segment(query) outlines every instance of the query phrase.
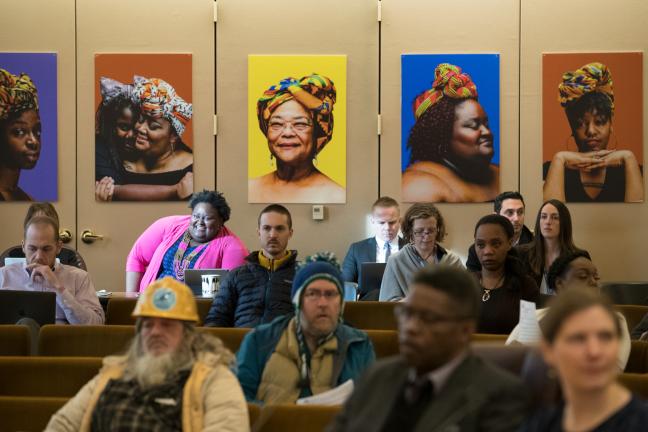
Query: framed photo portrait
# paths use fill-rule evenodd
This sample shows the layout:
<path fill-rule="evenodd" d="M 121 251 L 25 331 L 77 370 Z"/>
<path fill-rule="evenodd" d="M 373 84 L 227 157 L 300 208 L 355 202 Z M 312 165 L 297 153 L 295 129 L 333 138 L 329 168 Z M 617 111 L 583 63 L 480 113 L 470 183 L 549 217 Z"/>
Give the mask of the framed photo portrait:
<path fill-rule="evenodd" d="M 543 112 L 543 194 L 545 200 L 556 199 L 566 202 L 643 202 L 644 194 L 642 170 L 643 164 L 643 55 L 640 51 L 614 53 L 543 53 L 542 90 Z"/>
<path fill-rule="evenodd" d="M 404 202 L 485 202 L 493 200 L 499 193 L 500 82 L 499 54 L 404 54 L 401 58 L 402 95 L 401 102 L 401 148 L 402 198 Z"/>
<path fill-rule="evenodd" d="M 0 201 L 46 201 L 50 202 L 58 200 L 58 156 L 57 97 L 57 53 L 0 53 Z"/>
<path fill-rule="evenodd" d="M 95 54 L 95 200 L 100 201 L 167 201 L 186 200 L 193 192 L 193 168 L 194 164 L 192 122 L 193 111 L 192 100 L 192 54 Z"/>
<path fill-rule="evenodd" d="M 248 203 L 345 203 L 346 197 L 346 55 L 249 55 L 248 60 Z"/>

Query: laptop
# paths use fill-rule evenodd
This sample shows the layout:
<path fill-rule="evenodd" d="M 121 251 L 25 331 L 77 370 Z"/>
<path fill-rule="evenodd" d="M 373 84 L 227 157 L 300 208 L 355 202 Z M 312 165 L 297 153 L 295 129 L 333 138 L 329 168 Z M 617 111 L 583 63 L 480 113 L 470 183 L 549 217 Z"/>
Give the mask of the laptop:
<path fill-rule="evenodd" d="M 9 290 L 0 290 L 0 324 L 15 324 L 20 319 L 26 317 L 32 318 L 41 326 L 55 323 L 56 307 L 56 293 L 52 292 L 31 291 Z"/>
<path fill-rule="evenodd" d="M 185 272 L 185 282 L 191 289 L 195 296 L 202 297 L 202 275 L 219 275 L 219 281 L 230 271 L 226 269 L 186 269 Z"/>
<path fill-rule="evenodd" d="M 361 263 L 358 292 L 360 301 L 376 301 L 379 299 L 379 295 L 383 274 L 385 269 L 386 263 L 380 263 L 364 262 L 366 263 Z"/>

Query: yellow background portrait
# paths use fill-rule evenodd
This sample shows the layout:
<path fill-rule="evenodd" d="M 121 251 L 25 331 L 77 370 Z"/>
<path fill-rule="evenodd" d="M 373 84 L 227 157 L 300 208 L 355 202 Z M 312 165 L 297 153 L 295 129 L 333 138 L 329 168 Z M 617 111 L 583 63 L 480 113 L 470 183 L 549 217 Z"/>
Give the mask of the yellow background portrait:
<path fill-rule="evenodd" d="M 258 99 L 262 96 L 263 92 L 273 85 L 278 85 L 281 80 L 291 76 L 298 80 L 304 76 L 316 73 L 327 77 L 334 82 L 336 90 L 336 102 L 333 107 L 334 125 L 331 141 L 327 143 L 317 156 L 317 169 L 346 189 L 346 55 L 249 55 L 248 60 L 248 179 L 259 177 L 276 170 L 270 163 L 270 153 L 266 136 L 262 132 L 259 127 L 256 108 Z"/>

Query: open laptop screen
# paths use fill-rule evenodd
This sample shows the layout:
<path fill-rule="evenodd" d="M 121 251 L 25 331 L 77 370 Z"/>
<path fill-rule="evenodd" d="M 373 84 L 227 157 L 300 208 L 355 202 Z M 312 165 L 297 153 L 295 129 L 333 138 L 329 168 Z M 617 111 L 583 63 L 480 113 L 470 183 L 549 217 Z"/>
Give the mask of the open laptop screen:
<path fill-rule="evenodd" d="M 55 323 L 56 307 L 56 293 L 52 292 L 8 290 L 0 290 L 0 324 L 14 324 L 20 319 L 26 317 L 32 318 L 41 326 Z"/>
<path fill-rule="evenodd" d="M 195 296 L 202 297 L 202 275 L 218 275 L 220 280 L 230 271 L 226 269 L 187 269 L 185 272 L 185 282 L 191 289 Z"/>

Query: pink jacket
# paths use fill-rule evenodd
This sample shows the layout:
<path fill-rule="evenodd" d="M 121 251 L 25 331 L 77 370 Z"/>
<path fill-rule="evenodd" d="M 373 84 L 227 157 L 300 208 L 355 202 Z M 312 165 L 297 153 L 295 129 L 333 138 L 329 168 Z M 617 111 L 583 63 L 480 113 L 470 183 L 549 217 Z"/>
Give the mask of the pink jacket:
<path fill-rule="evenodd" d="M 160 269 L 164 255 L 167 251 L 187 230 L 191 219 L 191 215 L 182 215 L 180 216 L 170 216 L 159 219 L 142 233 L 133 246 L 128 256 L 126 264 L 126 271 L 139 272 L 144 274 L 140 283 L 139 291 L 142 292 L 149 284 L 155 280 Z M 217 268 L 232 269 L 244 264 L 244 258 L 249 254 L 242 241 L 224 225 L 218 236 L 209 242 L 206 248 L 196 261 L 194 268 L 198 269 L 205 268 Z"/>

